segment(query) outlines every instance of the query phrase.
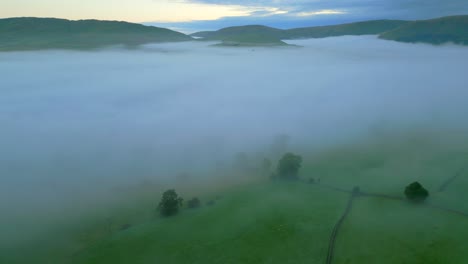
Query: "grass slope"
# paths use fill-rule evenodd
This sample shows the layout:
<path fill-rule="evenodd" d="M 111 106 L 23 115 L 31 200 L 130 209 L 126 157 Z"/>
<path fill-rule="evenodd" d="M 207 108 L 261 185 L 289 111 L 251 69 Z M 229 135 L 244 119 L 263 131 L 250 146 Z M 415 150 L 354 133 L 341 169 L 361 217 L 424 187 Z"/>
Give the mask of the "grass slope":
<path fill-rule="evenodd" d="M 393 40 L 401 42 L 420 43 L 441 44 L 451 42 L 457 44 L 468 45 L 468 15 L 462 16 L 453 16 L 440 18 L 436 19 L 417 21 L 412 22 L 382 34 L 378 37 L 388 40 Z"/>
<path fill-rule="evenodd" d="M 466 187 L 468 183 L 468 169 L 441 193 L 437 191 L 442 183 L 466 166 L 468 158 L 467 145 L 457 140 L 457 135 L 428 135 L 417 133 L 404 139 L 394 139 L 386 138 L 345 146 L 318 153 L 303 153 L 304 163 L 301 173 L 303 180 L 311 178 L 320 179 L 320 184 L 308 184 L 304 181 L 288 183 L 263 181 L 229 189 L 220 193 L 213 192 L 199 196 L 205 202 L 220 194 L 224 196 L 213 205 L 194 210 L 184 209 L 179 215 L 169 218 L 160 218 L 153 213 L 161 192 L 148 189 L 136 191 L 144 194 L 140 201 L 135 201 L 110 212 L 100 212 L 90 217 L 76 219 L 77 226 L 70 230 L 65 229 L 21 248 L 0 248 L 0 263 L 73 263 L 77 264 L 106 263 L 317 263 L 324 263 L 327 252 L 328 240 L 333 227 L 345 208 L 349 194 L 328 189 L 324 185 L 334 185 L 348 190 L 357 185 L 365 192 L 373 192 L 403 197 L 404 186 L 416 180 L 422 183 L 430 192 L 428 203 L 468 212 Z M 468 218 L 431 207 L 421 206 L 398 200 L 388 200 L 376 197 L 357 197 L 337 237 L 334 263 L 465 263 L 468 256 L 464 246 L 468 230 Z M 111 233 L 105 219 L 112 214 L 114 228 Z M 131 222 L 132 228 L 118 232 L 118 226 Z M 187 199 L 186 192 L 181 190 L 180 194 Z M 451 139 L 441 143 L 441 138 Z"/>
<path fill-rule="evenodd" d="M 468 220 L 459 216 L 408 203 L 404 203 L 376 198 L 357 198 L 353 204 L 353 209 L 344 224 L 337 241 L 335 263 L 379 263 L 386 264 L 403 263 L 426 264 L 453 263 L 465 263 L 467 256 L 465 249 L 468 232 Z M 385 208 L 385 210 L 378 209 Z"/>
<path fill-rule="evenodd" d="M 323 263 L 327 247 L 327 240 L 332 228 L 332 224 L 339 215 L 341 208 L 345 206 L 347 194 L 332 194 L 322 189 L 314 189 L 304 184 L 291 183 L 286 185 L 273 183 L 243 188 L 229 194 L 213 206 L 191 211 L 187 211 L 173 218 L 162 219 L 130 229 L 97 244 L 77 256 L 74 263 L 267 263 Z"/>
<path fill-rule="evenodd" d="M 93 49 L 113 45 L 123 45 L 131 47 L 149 43 L 158 42 L 185 41 L 191 40 L 191 37 L 168 29 L 146 26 L 132 23 L 113 21 L 85 20 L 74 21 L 62 19 L 48 18 L 34 18 L 27 17 L 23 18 L 14 18 L 0 19 L 0 51 L 23 50 L 58 49 Z"/>

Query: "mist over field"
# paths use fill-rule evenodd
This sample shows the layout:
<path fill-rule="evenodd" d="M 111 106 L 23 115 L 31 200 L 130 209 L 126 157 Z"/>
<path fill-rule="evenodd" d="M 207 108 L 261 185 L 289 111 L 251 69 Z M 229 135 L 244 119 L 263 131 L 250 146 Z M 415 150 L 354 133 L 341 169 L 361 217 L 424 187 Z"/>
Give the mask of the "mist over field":
<path fill-rule="evenodd" d="M 169 185 L 182 173 L 188 173 L 198 179 L 219 177 L 215 168 L 229 168 L 236 153 L 245 152 L 259 157 L 272 156 L 271 143 L 282 134 L 290 136 L 290 149 L 303 154 L 377 137 L 409 133 L 431 134 L 436 141 L 460 144 L 466 139 L 468 108 L 466 101 L 468 97 L 468 48 L 451 45 L 437 47 L 428 45 L 405 44 L 381 40 L 370 36 L 288 41 L 301 47 L 267 48 L 219 48 L 205 42 L 174 43 L 150 45 L 135 50 L 113 49 L 89 52 L 53 51 L 0 53 L 0 210 L 5 216 L 1 229 L 10 229 L 13 222 L 20 226 L 22 221 L 40 211 L 47 212 L 47 208 L 78 207 L 98 203 L 99 195 L 118 194 L 113 188 L 149 181 Z M 79 203 L 86 198 L 94 202 Z"/>

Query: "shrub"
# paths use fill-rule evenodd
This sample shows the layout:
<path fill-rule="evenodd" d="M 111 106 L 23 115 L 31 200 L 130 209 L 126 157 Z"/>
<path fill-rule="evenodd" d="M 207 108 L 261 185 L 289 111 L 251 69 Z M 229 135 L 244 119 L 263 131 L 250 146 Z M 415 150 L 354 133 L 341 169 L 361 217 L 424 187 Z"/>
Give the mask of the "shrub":
<path fill-rule="evenodd" d="M 413 182 L 406 187 L 404 193 L 408 200 L 417 202 L 421 202 L 425 200 L 429 195 L 429 192 L 418 182 Z"/>
<path fill-rule="evenodd" d="M 158 206 L 158 209 L 163 216 L 169 216 L 177 214 L 180 206 L 182 206 L 183 199 L 179 197 L 178 196 L 174 189 L 170 189 L 170 190 L 165 191 L 162 196 L 162 198 Z"/>
<path fill-rule="evenodd" d="M 192 198 L 193 199 L 187 201 L 187 204 L 188 208 L 197 208 L 201 206 L 201 202 L 200 201 L 197 197 L 196 197 Z"/>
<path fill-rule="evenodd" d="M 298 172 L 302 162 L 302 157 L 298 155 L 296 155 L 292 153 L 287 153 L 283 155 L 283 157 L 279 160 L 278 164 L 277 171 L 278 178 L 282 179 L 293 180 L 297 180 L 298 178 Z"/>
<path fill-rule="evenodd" d="M 119 231 L 123 231 L 129 229 L 132 225 L 128 223 L 121 225 L 119 229 L 121 230 Z"/>

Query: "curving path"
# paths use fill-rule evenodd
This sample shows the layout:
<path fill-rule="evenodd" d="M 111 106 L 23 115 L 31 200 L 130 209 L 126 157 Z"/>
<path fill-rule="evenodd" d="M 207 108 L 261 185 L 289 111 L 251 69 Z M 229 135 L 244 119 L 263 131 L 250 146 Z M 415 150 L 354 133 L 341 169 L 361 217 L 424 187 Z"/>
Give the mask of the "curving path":
<path fill-rule="evenodd" d="M 333 260 L 336 240 L 341 226 L 347 216 L 352 208 L 352 204 L 354 199 L 358 197 L 373 197 L 393 200 L 402 202 L 406 202 L 405 198 L 398 196 L 376 193 L 364 192 L 360 191 L 359 187 L 354 187 L 352 191 L 347 190 L 339 187 L 327 184 L 317 184 L 313 184 L 316 186 L 334 191 L 340 192 L 351 193 L 345 210 L 335 225 L 330 236 L 328 249 L 327 253 L 326 264 L 331 264 Z M 443 206 L 432 204 L 427 202 L 420 205 L 434 209 L 441 210 L 447 213 L 452 213 L 464 217 L 468 217 L 468 213 L 460 211 Z M 446 187 L 465 172 L 466 168 L 462 168 L 460 171 L 450 178 L 445 181 L 439 188 L 439 192 L 444 191 Z"/>

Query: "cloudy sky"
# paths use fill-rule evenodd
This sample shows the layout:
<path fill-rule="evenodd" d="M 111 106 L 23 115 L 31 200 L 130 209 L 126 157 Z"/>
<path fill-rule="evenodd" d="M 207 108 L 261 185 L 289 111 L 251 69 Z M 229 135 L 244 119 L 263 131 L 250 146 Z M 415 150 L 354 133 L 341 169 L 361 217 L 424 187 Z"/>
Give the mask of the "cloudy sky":
<path fill-rule="evenodd" d="M 396 19 L 420 19 L 459 14 L 468 14 L 468 0 L 318 0 L 224 0 L 1 0 L 0 18 L 23 16 L 54 17 L 73 19 L 83 19 L 90 18 L 112 20 L 121 20 L 151 24 L 189 31 L 205 29 L 215 29 L 226 26 L 250 24 L 263 24 L 283 28 L 331 24 L 381 18 Z"/>

